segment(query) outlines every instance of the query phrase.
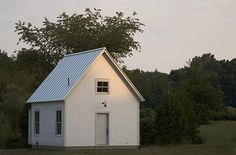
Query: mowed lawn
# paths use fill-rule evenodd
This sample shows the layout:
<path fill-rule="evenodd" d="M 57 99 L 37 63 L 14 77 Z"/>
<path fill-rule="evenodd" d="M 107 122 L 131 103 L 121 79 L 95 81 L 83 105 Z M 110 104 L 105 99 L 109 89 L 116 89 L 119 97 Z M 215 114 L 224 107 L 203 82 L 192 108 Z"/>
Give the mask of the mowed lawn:
<path fill-rule="evenodd" d="M 195 145 L 185 145 L 163 146 L 159 146 L 143 147 L 138 150 L 90 150 L 68 151 L 42 150 L 18 150 L 0 151 L 0 155 L 145 155 L 184 155 L 236 155 L 236 121 L 217 121 L 212 123 L 209 125 L 205 125 L 200 128 L 202 136 L 205 140 L 203 144 Z"/>

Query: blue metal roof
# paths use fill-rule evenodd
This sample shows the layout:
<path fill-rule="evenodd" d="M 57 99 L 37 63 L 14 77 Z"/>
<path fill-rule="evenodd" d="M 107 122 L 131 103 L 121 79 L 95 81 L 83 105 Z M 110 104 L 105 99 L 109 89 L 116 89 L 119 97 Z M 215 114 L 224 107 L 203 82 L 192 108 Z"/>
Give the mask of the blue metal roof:
<path fill-rule="evenodd" d="M 72 88 L 76 83 L 76 82 L 80 80 L 89 67 L 100 54 L 103 53 L 105 48 L 99 48 L 93 50 L 82 52 L 66 55 L 58 64 L 53 70 L 41 84 L 27 101 L 27 103 L 45 102 L 54 101 L 63 101 L 66 96 L 70 91 Z"/>

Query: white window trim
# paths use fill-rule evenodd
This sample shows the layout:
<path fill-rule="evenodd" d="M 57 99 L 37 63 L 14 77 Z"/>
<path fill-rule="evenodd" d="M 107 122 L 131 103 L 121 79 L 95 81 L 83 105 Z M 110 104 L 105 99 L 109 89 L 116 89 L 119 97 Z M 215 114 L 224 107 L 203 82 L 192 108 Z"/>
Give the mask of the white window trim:
<path fill-rule="evenodd" d="M 62 131 L 63 126 L 62 128 L 63 124 L 63 112 L 61 108 L 57 108 L 55 112 L 55 136 L 57 137 L 61 137 L 63 134 L 63 129 Z M 61 111 L 61 123 L 60 121 L 61 125 L 61 134 L 57 134 L 57 123 L 58 125 L 57 118 L 57 111 Z"/>
<path fill-rule="evenodd" d="M 95 94 L 102 95 L 109 95 L 110 93 L 110 79 L 102 78 L 96 78 L 95 81 Z M 100 82 L 108 82 L 108 92 L 97 92 L 97 83 Z"/>
<path fill-rule="evenodd" d="M 40 112 L 41 113 L 39 109 L 35 109 L 34 112 L 34 135 L 35 137 L 39 137 L 40 136 L 40 119 L 41 121 L 40 116 L 41 115 Z M 39 122 L 35 122 L 35 115 L 36 117 L 35 113 L 38 112 L 39 112 L 39 118 Z M 36 130 L 36 123 L 38 123 L 39 125 L 39 132 L 37 135 Z"/>

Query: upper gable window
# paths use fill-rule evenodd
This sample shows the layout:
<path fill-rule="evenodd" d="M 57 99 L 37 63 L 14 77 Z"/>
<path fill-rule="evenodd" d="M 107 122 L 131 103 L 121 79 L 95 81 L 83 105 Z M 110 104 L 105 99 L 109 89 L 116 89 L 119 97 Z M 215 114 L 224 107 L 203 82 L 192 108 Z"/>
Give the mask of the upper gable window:
<path fill-rule="evenodd" d="M 96 93 L 100 93 L 105 94 L 103 93 L 108 94 L 109 92 L 109 81 L 107 80 L 102 80 L 98 79 L 100 80 L 96 80 Z"/>

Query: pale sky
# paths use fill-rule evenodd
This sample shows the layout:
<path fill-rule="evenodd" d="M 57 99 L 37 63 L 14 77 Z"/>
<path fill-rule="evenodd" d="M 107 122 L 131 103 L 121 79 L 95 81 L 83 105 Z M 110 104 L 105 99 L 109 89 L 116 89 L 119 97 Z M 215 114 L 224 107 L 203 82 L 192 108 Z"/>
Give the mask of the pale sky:
<path fill-rule="evenodd" d="M 129 69 L 139 68 L 146 71 L 152 71 L 156 69 L 161 72 L 169 73 L 173 69 L 177 69 L 183 67 L 189 59 L 195 56 L 200 56 L 204 53 L 211 53 L 215 55 L 217 59 L 231 59 L 236 57 L 236 0 L 63 0 L 0 0 L 0 49 L 7 51 L 11 55 L 13 51 L 27 46 L 23 44 L 16 45 L 19 37 L 14 31 L 15 22 L 20 21 L 30 22 L 34 25 L 41 26 L 45 16 L 50 20 L 55 21 L 57 16 L 63 12 L 68 14 L 77 13 L 82 13 L 87 8 L 98 8 L 102 9 L 102 13 L 107 16 L 112 15 L 117 11 L 121 11 L 128 15 L 132 15 L 133 10 L 138 13 L 138 18 L 145 24 L 144 33 L 136 36 L 137 41 L 141 42 L 142 48 L 142 53 L 134 52 L 134 56 L 124 60 Z"/>

